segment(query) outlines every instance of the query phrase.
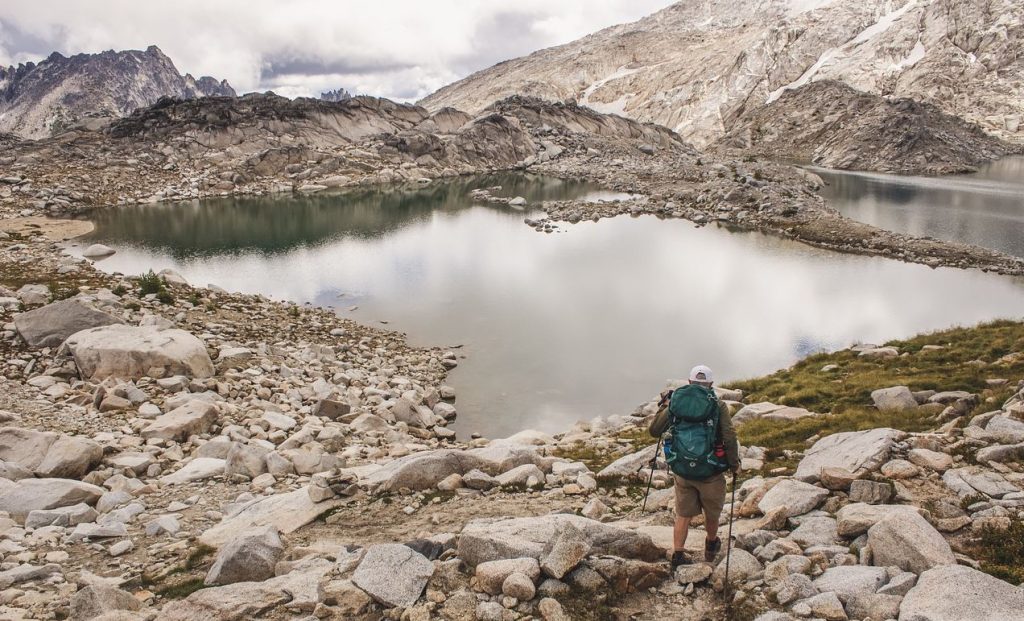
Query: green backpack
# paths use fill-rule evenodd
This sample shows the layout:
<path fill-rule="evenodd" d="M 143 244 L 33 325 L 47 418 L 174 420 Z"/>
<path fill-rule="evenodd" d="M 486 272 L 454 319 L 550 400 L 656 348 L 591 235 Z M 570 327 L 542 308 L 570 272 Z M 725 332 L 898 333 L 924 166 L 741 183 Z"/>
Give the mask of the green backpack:
<path fill-rule="evenodd" d="M 669 402 L 670 431 L 671 437 L 665 448 L 666 460 L 674 473 L 687 480 L 702 480 L 707 479 L 728 469 L 728 464 L 714 453 L 719 424 L 719 404 L 713 389 L 697 384 L 688 384 L 674 391 Z"/>

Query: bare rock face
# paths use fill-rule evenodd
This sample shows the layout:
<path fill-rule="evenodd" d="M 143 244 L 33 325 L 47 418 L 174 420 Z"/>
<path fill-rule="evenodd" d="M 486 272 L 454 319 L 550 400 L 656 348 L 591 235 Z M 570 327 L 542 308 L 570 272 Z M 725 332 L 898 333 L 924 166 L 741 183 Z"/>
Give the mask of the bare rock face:
<path fill-rule="evenodd" d="M 73 357 L 83 377 L 91 379 L 103 379 L 109 377 L 125 379 L 137 379 L 144 376 L 160 376 L 182 375 L 199 378 L 211 377 L 214 372 L 213 364 L 202 341 L 189 333 L 178 329 L 161 329 L 154 326 L 138 327 L 122 325 L 113 325 L 81 331 L 74 334 L 64 342 Z"/>
<path fill-rule="evenodd" d="M 234 97 L 235 93 L 228 83 L 206 76 L 197 80 L 188 74 L 182 76 L 168 57 L 155 45 L 144 50 L 108 51 L 97 54 L 81 54 L 65 57 L 56 52 L 40 62 L 0 68 L 0 132 L 10 132 L 22 137 L 36 139 L 48 137 L 84 122 L 86 127 L 101 125 L 106 120 L 123 116 L 138 108 L 149 105 L 166 96 L 189 98 L 212 96 Z"/>
<path fill-rule="evenodd" d="M 1024 6 L 1015 0 L 974 3 L 951 0 L 924 0 L 894 3 L 887 0 L 835 0 L 831 2 L 776 0 L 738 4 L 729 0 L 712 0 L 698 3 L 680 2 L 636 22 L 612 27 L 572 42 L 498 64 L 445 87 L 420 102 L 432 111 L 448 106 L 475 114 L 498 99 L 519 93 L 556 101 L 573 100 L 595 109 L 673 128 L 694 144 L 705 145 L 731 129 L 744 115 L 783 96 L 785 92 L 816 81 L 834 80 L 875 95 L 911 98 L 933 104 L 943 112 L 964 118 L 1001 137 L 1020 137 L 1022 128 L 1016 96 L 1022 85 Z"/>
<path fill-rule="evenodd" d="M 717 148 L 788 158 L 837 169 L 872 170 L 904 174 L 947 174 L 973 171 L 976 165 L 1019 151 L 1020 147 L 988 134 L 980 126 L 943 112 L 935 105 L 906 98 L 890 100 L 878 95 L 858 91 L 840 82 L 825 80 L 787 91 L 777 100 L 750 112 L 716 143 Z"/>

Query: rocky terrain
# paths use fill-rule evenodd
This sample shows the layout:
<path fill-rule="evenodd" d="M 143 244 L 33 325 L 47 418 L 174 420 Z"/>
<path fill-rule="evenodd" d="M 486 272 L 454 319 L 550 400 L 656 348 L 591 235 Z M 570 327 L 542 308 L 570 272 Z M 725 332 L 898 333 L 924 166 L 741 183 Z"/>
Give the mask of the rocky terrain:
<path fill-rule="evenodd" d="M 431 111 L 448 105 L 474 114 L 507 95 L 532 95 L 555 101 L 573 100 L 598 110 L 670 127 L 698 146 L 709 144 L 733 128 L 746 115 L 779 98 L 786 90 L 821 80 L 834 80 L 871 94 L 913 99 L 978 125 L 999 137 L 1021 140 L 1021 111 L 1017 95 L 1023 83 L 1024 6 L 1014 0 L 966 2 L 959 0 L 767 0 L 680 2 L 634 23 L 612 27 L 570 43 L 501 63 L 447 86 L 420 102 Z"/>
<path fill-rule="evenodd" d="M 817 373 L 859 373 L 878 378 L 867 408 L 889 415 L 935 421 L 925 433 L 881 428 L 810 437 L 802 451 L 747 445 L 736 500 L 728 585 L 723 559 L 670 570 L 672 491 L 663 465 L 658 466 L 646 513 L 640 509 L 654 448 L 645 434 L 655 400 L 630 413 L 587 421 L 554 436 L 527 430 L 505 439 L 457 441 L 447 425 L 457 416 L 457 395 L 444 384 L 445 372 L 460 362 L 453 351 L 408 348 L 401 336 L 362 327 L 331 312 L 191 286 L 173 272 L 133 279 L 101 274 L 87 261 L 60 255 L 60 242 L 37 228 L 4 243 L 0 279 L 0 366 L 0 617 L 14 619 L 467 619 L 824 619 L 1014 619 L 1024 603 L 1024 589 L 982 571 L 1020 572 L 1019 567 L 995 565 L 985 541 L 1020 538 L 1024 513 L 1024 383 L 1006 378 L 1024 368 L 1024 353 L 998 345 L 994 356 L 967 365 L 985 381 L 979 392 L 920 390 L 883 382 L 889 360 L 924 368 L 951 346 L 941 334 L 915 347 L 861 345 Z M 836 415 L 748 399 L 741 390 L 719 389 L 741 430 L 760 421 L 824 420 Z M 697 551 L 704 533 L 697 528 L 688 546 Z"/>
<path fill-rule="evenodd" d="M 0 132 L 9 132 L 25 138 L 37 139 L 51 136 L 81 123 L 95 127 L 154 103 L 162 97 L 194 98 L 208 96 L 234 96 L 235 92 L 227 82 L 204 76 L 197 80 L 188 74 L 182 76 L 168 57 L 155 45 L 144 50 L 108 51 L 96 54 L 78 54 L 68 58 L 56 52 L 40 62 L 0 68 Z"/>
<path fill-rule="evenodd" d="M 78 216 L 105 206 L 236 194 L 311 193 L 372 183 L 429 183 L 432 179 L 519 169 L 593 181 L 637 197 L 605 204 L 576 201 L 543 205 L 549 216 L 539 226 L 627 214 L 685 218 L 700 224 L 713 222 L 773 232 L 822 247 L 884 256 L 936 266 L 975 267 L 1007 274 L 1024 273 L 1024 262 L 1017 258 L 972 246 L 892 233 L 844 218 L 817 195 L 822 181 L 814 175 L 783 163 L 700 153 L 667 128 L 592 111 L 573 104 L 555 104 L 532 98 L 514 97 L 498 102 L 476 117 L 448 108 L 430 114 L 425 108 L 361 96 L 337 103 L 311 99 L 290 100 L 269 94 L 252 94 L 237 98 L 213 97 L 185 101 L 165 99 L 97 131 L 78 129 L 52 139 L 16 143 L 0 157 L 5 173 L 0 182 L 0 226 L 18 226 L 17 218 Z"/>
<path fill-rule="evenodd" d="M 918 103 L 910 99 L 887 99 L 876 95 L 859 92 L 839 82 L 824 80 L 786 91 L 771 104 L 756 109 L 716 142 L 714 146 L 738 154 L 755 154 L 812 163 L 828 168 L 866 170 L 903 174 L 950 174 L 975 171 L 977 165 L 1020 151 L 1023 146 L 1008 143 L 988 134 L 979 127 L 944 113 L 931 104 Z"/>

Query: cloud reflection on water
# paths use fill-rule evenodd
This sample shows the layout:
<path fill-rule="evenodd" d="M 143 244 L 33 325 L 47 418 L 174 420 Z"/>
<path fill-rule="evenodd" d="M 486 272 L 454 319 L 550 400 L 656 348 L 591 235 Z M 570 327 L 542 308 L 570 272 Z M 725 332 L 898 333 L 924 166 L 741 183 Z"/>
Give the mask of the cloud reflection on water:
<path fill-rule="evenodd" d="M 450 378 L 458 390 L 459 430 L 497 437 L 529 427 L 558 432 L 580 418 L 626 413 L 697 362 L 709 364 L 725 380 L 757 375 L 787 365 L 811 351 L 885 339 L 1003 316 L 1019 316 L 1024 306 L 1024 287 L 1019 281 L 975 272 L 929 268 L 882 259 L 833 253 L 757 233 L 734 233 L 715 227 L 696 229 L 688 222 L 626 217 L 578 224 L 556 234 L 540 234 L 522 224 L 522 214 L 449 197 L 448 209 L 385 214 L 362 234 L 299 240 L 271 253 L 251 246 L 190 254 L 186 225 L 126 233 L 111 219 L 94 236 L 119 249 L 117 254 L 99 264 L 104 270 L 134 273 L 169 267 L 181 272 L 191 283 L 345 308 L 358 303 L 357 313 L 340 312 L 366 322 L 389 320 L 389 327 L 407 332 L 415 345 L 464 345 L 467 358 Z M 274 227 L 285 212 L 277 209 L 260 225 Z M 343 230 L 344 210 L 339 207 L 331 226 Z M 231 219 L 231 207 L 221 206 L 221 217 Z M 129 246 L 132 239 L 146 239 L 147 246 Z M 173 217 L 188 219 L 188 211 L 177 210 Z M 123 211 L 111 218 L 132 218 Z"/>

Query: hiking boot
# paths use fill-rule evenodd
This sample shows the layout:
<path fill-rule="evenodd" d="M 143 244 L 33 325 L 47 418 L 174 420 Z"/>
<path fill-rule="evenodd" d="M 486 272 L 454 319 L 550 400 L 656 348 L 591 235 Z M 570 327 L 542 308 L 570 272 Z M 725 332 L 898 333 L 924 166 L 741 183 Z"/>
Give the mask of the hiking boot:
<path fill-rule="evenodd" d="M 683 551 L 674 551 L 671 561 L 671 565 L 672 569 L 682 565 L 687 565 L 692 564 L 690 560 Z"/>
<path fill-rule="evenodd" d="M 713 562 L 715 558 L 721 550 L 722 543 L 719 537 L 714 540 L 706 540 L 705 545 L 705 561 L 709 562 Z"/>

